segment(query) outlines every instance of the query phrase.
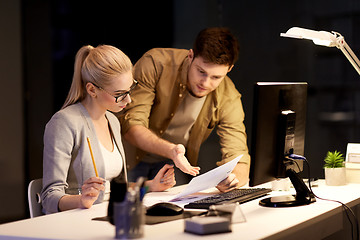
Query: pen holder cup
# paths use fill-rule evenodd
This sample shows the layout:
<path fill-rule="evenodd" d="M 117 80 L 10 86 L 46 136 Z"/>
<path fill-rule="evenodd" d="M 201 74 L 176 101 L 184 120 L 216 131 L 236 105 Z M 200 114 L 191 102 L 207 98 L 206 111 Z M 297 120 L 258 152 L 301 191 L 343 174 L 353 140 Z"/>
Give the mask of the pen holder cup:
<path fill-rule="evenodd" d="M 114 202 L 114 220 L 116 232 L 115 237 L 117 239 L 129 239 L 142 238 L 144 235 L 145 213 L 145 209 L 144 205 L 140 202 L 136 202 L 134 203 L 126 201 L 121 202 Z"/>

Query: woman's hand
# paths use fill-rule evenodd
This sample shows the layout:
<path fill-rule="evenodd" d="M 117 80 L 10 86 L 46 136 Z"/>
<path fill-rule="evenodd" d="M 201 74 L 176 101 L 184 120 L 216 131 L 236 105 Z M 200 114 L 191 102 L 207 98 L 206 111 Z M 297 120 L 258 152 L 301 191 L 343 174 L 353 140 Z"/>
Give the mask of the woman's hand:
<path fill-rule="evenodd" d="M 82 186 L 82 191 L 80 201 L 80 207 L 85 208 L 90 208 L 97 199 L 100 193 L 100 191 L 104 191 L 105 189 L 105 181 L 103 178 L 97 177 L 92 177 L 88 179 L 87 179 Z"/>
<path fill-rule="evenodd" d="M 172 158 L 171 158 L 174 162 L 176 167 L 177 167 L 182 171 L 193 176 L 195 176 L 198 174 L 199 174 L 200 167 L 192 167 L 185 156 L 185 148 L 182 144 L 178 144 L 177 146 L 176 144 L 172 150 Z"/>
<path fill-rule="evenodd" d="M 152 180 L 146 181 L 146 185 L 149 186 L 149 190 L 152 191 L 163 191 L 174 186 L 176 183 L 175 178 L 174 169 L 173 165 L 165 164 L 159 171 L 156 176 Z"/>

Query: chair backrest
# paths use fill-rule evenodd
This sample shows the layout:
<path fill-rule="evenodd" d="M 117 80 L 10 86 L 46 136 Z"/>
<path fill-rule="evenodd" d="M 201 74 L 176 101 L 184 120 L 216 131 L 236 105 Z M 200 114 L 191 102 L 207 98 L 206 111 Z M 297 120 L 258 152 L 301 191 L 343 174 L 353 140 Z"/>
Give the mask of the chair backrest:
<path fill-rule="evenodd" d="M 32 218 L 43 215 L 42 211 L 42 207 L 40 195 L 42 188 L 42 179 L 40 178 L 41 179 L 36 179 L 31 181 L 28 186 L 28 201 L 30 213 L 30 217 Z"/>

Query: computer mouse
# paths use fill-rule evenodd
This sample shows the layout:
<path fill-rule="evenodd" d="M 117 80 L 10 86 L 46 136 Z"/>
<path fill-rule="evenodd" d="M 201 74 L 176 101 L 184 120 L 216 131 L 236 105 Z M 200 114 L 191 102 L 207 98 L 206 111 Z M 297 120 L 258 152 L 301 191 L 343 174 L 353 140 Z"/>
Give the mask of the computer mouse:
<path fill-rule="evenodd" d="M 182 214 L 184 210 L 183 209 L 183 208 L 175 204 L 174 204 L 167 202 L 161 202 L 156 204 L 155 204 L 147 208 L 146 213 L 147 216 L 174 216 Z"/>

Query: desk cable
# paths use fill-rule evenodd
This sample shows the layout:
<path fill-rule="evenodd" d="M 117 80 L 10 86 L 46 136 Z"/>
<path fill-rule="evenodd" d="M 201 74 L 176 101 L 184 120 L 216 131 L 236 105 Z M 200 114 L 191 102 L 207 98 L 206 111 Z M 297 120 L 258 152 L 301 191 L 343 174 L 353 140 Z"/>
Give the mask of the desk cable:
<path fill-rule="evenodd" d="M 343 208 L 348 220 L 349 220 L 351 227 L 351 233 L 352 239 L 360 240 L 359 239 L 359 227 L 358 220 L 355 214 L 352 209 L 345 204 L 341 202 L 336 200 L 326 199 L 319 197 L 314 193 L 311 186 L 310 170 L 310 166 L 308 160 L 303 156 L 298 155 L 294 154 L 290 154 L 289 156 L 292 160 L 296 159 L 305 161 L 308 169 L 308 183 L 310 192 L 317 198 L 321 200 L 329 201 L 334 202 L 341 204 Z M 354 235 L 354 221 L 355 223 L 355 238 Z M 295 165 L 298 165 L 296 161 L 293 161 L 297 164 Z M 353 222 L 351 218 L 351 216 L 353 218 Z"/>

